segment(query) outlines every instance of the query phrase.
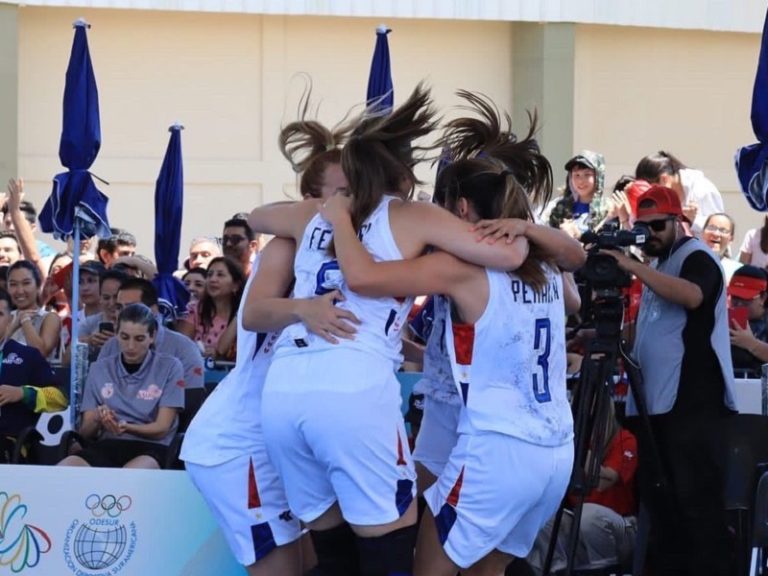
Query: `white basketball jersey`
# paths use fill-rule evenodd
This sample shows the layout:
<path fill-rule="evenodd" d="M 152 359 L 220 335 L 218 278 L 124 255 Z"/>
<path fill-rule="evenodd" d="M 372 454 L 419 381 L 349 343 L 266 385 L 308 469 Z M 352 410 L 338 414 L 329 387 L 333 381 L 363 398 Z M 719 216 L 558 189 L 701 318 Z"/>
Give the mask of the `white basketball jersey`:
<path fill-rule="evenodd" d="M 446 331 L 450 314 L 450 305 L 448 300 L 443 296 L 433 294 L 425 305 L 425 309 L 422 313 L 426 316 L 423 320 L 426 334 L 421 334 L 426 341 L 423 362 L 423 372 L 422 377 L 414 386 L 413 392 L 417 394 L 424 394 L 439 401 L 455 405 L 462 404 L 455 383 L 450 359 L 446 350 Z"/>
<path fill-rule="evenodd" d="M 217 386 L 201 407 L 187 430 L 180 457 L 186 461 L 208 466 L 220 464 L 246 453 L 250 453 L 254 447 L 259 445 L 261 434 L 260 416 L 263 385 L 279 333 L 255 333 L 242 328 L 242 317 L 248 291 L 258 268 L 258 257 L 253 263 L 251 273 L 245 286 L 237 315 L 237 348 L 236 365 Z"/>
<path fill-rule="evenodd" d="M 455 379 L 465 407 L 459 425 L 460 433 L 478 430 L 502 433 L 542 446 L 558 446 L 570 441 L 573 434 L 572 416 L 566 393 L 565 314 L 562 279 L 560 274 L 547 268 L 547 284 L 541 292 L 536 292 L 516 275 L 486 269 L 489 286 L 488 304 L 480 319 L 473 325 L 455 324 L 450 318 L 446 337 Z"/>
<path fill-rule="evenodd" d="M 353 339 L 340 339 L 338 344 L 331 344 L 307 331 L 303 324 L 297 323 L 285 328 L 278 341 L 276 354 L 280 355 L 327 349 L 349 348 L 386 356 L 398 369 L 402 362 L 401 349 L 401 331 L 407 320 L 413 299 L 377 298 L 365 297 L 351 291 L 345 282 L 338 263 L 328 251 L 333 232 L 331 225 L 318 214 L 307 225 L 294 262 L 295 285 L 294 298 L 310 298 L 325 294 L 336 289 L 341 291 L 345 299 L 336 305 L 354 313 L 361 322 Z M 385 196 L 362 225 L 359 234 L 364 246 L 376 261 L 401 260 L 402 256 L 394 240 L 389 223 L 389 204 L 395 197 Z"/>

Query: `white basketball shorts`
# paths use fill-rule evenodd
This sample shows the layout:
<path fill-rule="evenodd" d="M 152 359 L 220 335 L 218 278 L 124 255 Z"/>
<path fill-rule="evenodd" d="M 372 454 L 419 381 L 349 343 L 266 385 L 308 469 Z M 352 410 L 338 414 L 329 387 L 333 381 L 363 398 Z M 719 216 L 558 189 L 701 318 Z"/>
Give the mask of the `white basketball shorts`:
<path fill-rule="evenodd" d="M 422 420 L 416 440 L 413 456 L 414 460 L 420 463 L 436 477 L 440 475 L 445 467 L 449 457 L 458 440 L 458 424 L 461 408 L 460 404 L 452 404 L 438 400 L 425 394 Z"/>

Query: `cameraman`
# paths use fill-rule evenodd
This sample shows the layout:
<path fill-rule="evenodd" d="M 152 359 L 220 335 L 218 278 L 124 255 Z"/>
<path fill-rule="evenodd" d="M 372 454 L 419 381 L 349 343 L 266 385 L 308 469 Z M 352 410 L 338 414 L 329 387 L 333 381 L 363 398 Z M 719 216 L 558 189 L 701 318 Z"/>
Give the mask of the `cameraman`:
<path fill-rule="evenodd" d="M 637 221 L 646 224 L 649 236 L 641 250 L 655 260 L 649 267 L 619 252 L 601 251 L 614 257 L 622 268 L 638 277 L 643 284 L 634 348 L 634 354 L 644 375 L 645 395 L 653 436 L 660 459 L 661 470 L 668 484 L 666 491 L 655 488 L 658 470 L 653 448 L 645 431 L 638 427 L 639 455 L 638 480 L 641 500 L 649 512 L 652 528 L 649 550 L 653 573 L 727 574 L 729 555 L 723 497 L 721 443 L 724 437 L 726 417 L 735 408 L 725 288 L 722 271 L 716 257 L 700 240 L 685 236 L 682 221 L 686 221 L 678 195 L 670 188 L 653 186 L 638 198 Z M 634 399 L 629 397 L 627 414 L 637 415 Z"/>

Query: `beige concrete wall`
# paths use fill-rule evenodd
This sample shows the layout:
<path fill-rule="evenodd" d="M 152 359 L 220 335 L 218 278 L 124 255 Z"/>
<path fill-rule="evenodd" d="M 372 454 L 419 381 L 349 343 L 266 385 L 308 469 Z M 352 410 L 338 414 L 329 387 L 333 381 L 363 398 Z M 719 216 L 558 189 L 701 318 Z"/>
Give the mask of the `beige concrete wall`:
<path fill-rule="evenodd" d="M 736 148 L 754 141 L 749 119 L 752 88 L 761 36 L 754 34 L 724 33 L 596 26 L 577 26 L 574 113 L 574 149 L 588 148 L 605 153 L 607 168 L 607 183 L 611 184 L 623 173 L 633 173 L 638 160 L 645 155 L 663 149 L 673 152 L 690 167 L 701 169 L 720 188 L 726 209 L 737 221 L 737 247 L 747 229 L 761 223 L 762 216 L 751 210 L 739 191 L 733 161 Z"/>
<path fill-rule="evenodd" d="M 18 132 L 18 64 L 17 7 L 6 4 L 0 4 L 0 183 L 4 183 L 16 173 L 18 154 L 17 150 Z"/>
<path fill-rule="evenodd" d="M 220 234 L 223 220 L 264 201 L 283 199 L 295 187 L 295 178 L 275 145 L 281 121 L 293 119 L 303 84 L 293 76 L 304 71 L 313 77 L 315 98 L 321 100 L 320 119 L 331 123 L 341 118 L 349 108 L 363 101 L 378 21 L 361 19 L 36 8 L 19 8 L 19 172 L 27 178 L 30 197 L 40 206 L 49 192 L 50 177 L 60 170 L 57 154 L 61 119 L 61 93 L 72 36 L 71 21 L 82 15 L 92 24 L 89 41 L 100 93 L 103 145 L 92 171 L 112 183 L 101 188 L 110 198 L 110 222 L 137 232 L 141 250 L 151 254 L 153 233 L 153 190 L 168 138 L 167 126 L 177 120 L 184 124 L 183 143 L 186 192 L 182 250 L 195 234 Z M 401 102 L 420 79 L 427 78 L 440 108 L 456 101 L 451 94 L 458 86 L 484 91 L 503 106 L 511 107 L 512 73 L 511 23 L 397 20 L 389 24 L 394 30 L 390 37 L 396 100 Z"/>

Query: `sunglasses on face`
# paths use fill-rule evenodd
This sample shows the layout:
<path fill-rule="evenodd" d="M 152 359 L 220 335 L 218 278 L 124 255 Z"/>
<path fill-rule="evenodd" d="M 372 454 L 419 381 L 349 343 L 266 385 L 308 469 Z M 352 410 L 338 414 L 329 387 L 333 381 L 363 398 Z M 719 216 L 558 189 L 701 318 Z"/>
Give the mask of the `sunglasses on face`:
<path fill-rule="evenodd" d="M 222 238 L 222 242 L 224 245 L 231 244 L 235 245 L 240 243 L 247 239 L 245 236 L 239 235 L 224 235 Z"/>
<path fill-rule="evenodd" d="M 660 232 L 665 230 L 668 221 L 675 220 L 676 217 L 672 216 L 662 219 L 656 220 L 643 222 L 649 229 L 655 232 Z"/>

